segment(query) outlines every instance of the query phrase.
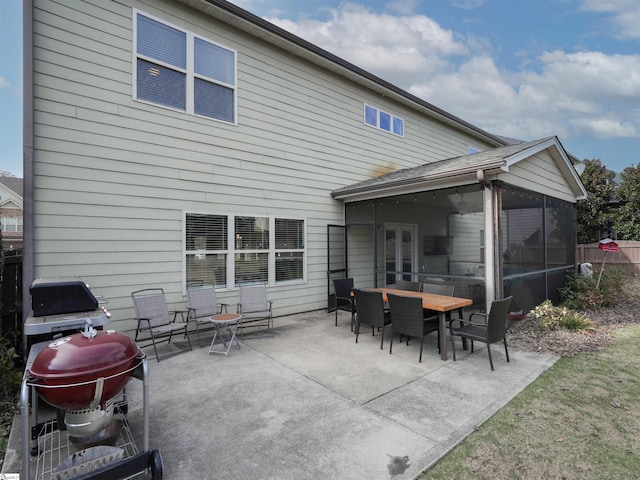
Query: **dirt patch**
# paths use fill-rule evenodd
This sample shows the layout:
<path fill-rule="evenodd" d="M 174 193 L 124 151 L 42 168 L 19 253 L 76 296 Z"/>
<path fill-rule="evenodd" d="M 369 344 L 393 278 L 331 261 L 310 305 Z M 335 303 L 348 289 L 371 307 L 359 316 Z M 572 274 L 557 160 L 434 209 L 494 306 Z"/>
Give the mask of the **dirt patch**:
<path fill-rule="evenodd" d="M 537 352 L 549 352 L 565 357 L 574 356 L 582 352 L 590 352 L 595 351 L 609 344 L 612 338 L 612 332 L 622 327 L 632 324 L 640 323 L 640 281 L 636 280 L 630 283 L 616 307 L 582 312 L 595 323 L 597 328 L 592 332 L 576 332 L 565 330 L 550 331 L 541 329 L 539 320 L 529 318 L 519 321 L 510 322 L 508 341 L 509 346 L 526 351 Z"/>

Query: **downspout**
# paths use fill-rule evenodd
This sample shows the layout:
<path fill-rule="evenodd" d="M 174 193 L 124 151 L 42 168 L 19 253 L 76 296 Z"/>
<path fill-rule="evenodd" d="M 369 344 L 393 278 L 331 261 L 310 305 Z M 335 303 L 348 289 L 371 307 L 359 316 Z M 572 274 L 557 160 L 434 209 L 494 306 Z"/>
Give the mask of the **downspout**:
<path fill-rule="evenodd" d="M 33 73 L 33 0 L 24 0 L 23 5 L 23 213 L 23 258 L 22 275 L 23 279 L 22 288 L 22 320 L 24 325 L 30 311 L 30 286 L 34 278 L 34 160 L 33 156 L 34 134 L 34 119 L 33 106 L 34 102 Z"/>

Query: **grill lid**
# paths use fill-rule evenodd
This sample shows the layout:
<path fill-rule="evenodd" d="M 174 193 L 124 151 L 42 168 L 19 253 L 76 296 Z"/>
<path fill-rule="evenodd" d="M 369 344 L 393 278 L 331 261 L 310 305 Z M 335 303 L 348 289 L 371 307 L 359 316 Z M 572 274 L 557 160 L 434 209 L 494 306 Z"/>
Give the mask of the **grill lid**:
<path fill-rule="evenodd" d="M 135 366 L 139 349 L 133 340 L 124 333 L 109 331 L 105 332 L 88 329 L 84 332 L 61 338 L 52 342 L 37 355 L 29 370 L 36 388 L 45 401 L 61 409 L 70 410 L 95 407 L 97 403 L 101 404 L 112 398 L 123 389 L 132 374 L 131 369 Z M 88 330 L 92 330 L 89 336 Z"/>
<path fill-rule="evenodd" d="M 88 285 L 82 281 L 77 279 L 35 279 L 31 286 L 30 290 L 32 301 L 33 316 L 44 316 L 80 312 L 91 311 L 98 308 L 98 301 L 91 291 Z"/>

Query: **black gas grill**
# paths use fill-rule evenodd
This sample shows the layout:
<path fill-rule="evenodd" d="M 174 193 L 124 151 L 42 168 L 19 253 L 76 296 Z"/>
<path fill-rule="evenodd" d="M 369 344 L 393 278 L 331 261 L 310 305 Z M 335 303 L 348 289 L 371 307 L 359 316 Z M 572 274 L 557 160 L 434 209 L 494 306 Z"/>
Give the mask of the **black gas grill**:
<path fill-rule="evenodd" d="M 103 298 L 95 295 L 87 284 L 78 278 L 41 278 L 34 280 L 30 288 L 32 309 L 23 327 L 23 341 L 25 356 L 29 351 L 30 346 L 34 343 L 47 340 L 58 334 L 67 335 L 83 329 L 88 319 L 96 328 L 103 327 L 109 323 L 110 315 L 106 308 L 106 303 Z"/>

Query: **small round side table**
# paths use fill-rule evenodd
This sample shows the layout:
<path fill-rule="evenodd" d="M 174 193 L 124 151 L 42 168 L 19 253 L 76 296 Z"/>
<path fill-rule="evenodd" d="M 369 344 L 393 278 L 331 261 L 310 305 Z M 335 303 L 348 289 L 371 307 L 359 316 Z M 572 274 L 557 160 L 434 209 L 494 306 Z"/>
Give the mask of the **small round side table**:
<path fill-rule="evenodd" d="M 231 348 L 232 344 L 235 344 L 239 349 L 240 346 L 236 336 L 239 321 L 241 316 L 237 314 L 227 313 L 222 313 L 220 314 L 212 315 L 209 320 L 214 324 L 215 330 L 214 335 L 209 350 L 209 354 L 222 354 L 227 357 Z M 216 350 L 215 347 L 217 343 L 222 344 L 224 349 L 225 346 L 227 350 Z M 228 338 L 225 340 L 225 330 Z"/>

